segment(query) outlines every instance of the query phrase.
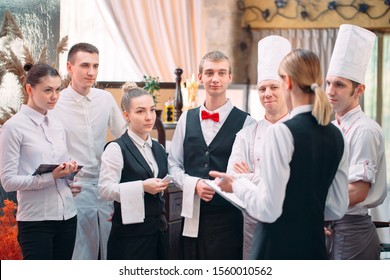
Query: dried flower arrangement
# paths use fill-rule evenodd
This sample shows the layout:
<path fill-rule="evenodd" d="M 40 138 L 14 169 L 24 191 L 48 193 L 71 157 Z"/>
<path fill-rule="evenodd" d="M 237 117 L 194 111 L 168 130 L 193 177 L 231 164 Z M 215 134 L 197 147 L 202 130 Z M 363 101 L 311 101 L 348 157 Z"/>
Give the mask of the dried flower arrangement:
<path fill-rule="evenodd" d="M 0 248 L 1 246 L 0 255 L 0 260 L 18 260 L 22 259 L 22 255 L 20 247 L 17 240 L 17 235 L 18 231 L 17 226 L 17 222 L 15 216 L 17 208 L 17 204 L 10 200 L 6 199 L 4 201 L 4 207 L 0 211 Z"/>
<path fill-rule="evenodd" d="M 33 64 L 37 62 L 41 62 L 48 63 L 47 51 L 48 49 L 47 44 L 42 48 L 38 59 L 34 59 L 30 50 L 25 43 L 23 46 L 23 51 L 20 59 L 13 50 L 9 47 L 4 51 L 0 51 L 0 87 L 4 77 L 8 73 L 13 74 L 16 78 L 20 87 L 20 91 L 14 91 L 21 94 L 21 104 L 26 104 L 28 97 L 23 87 L 23 78 L 25 74 L 23 67 L 26 63 Z M 5 37 L 10 41 L 11 41 L 17 38 L 24 40 L 23 34 L 14 18 L 10 12 L 6 10 L 4 17 L 3 25 L 0 31 L 0 38 Z M 17 112 L 20 108 L 12 108 L 7 106 L 7 107 L 0 108 L 0 126 Z M 56 49 L 57 59 L 60 54 L 67 50 L 68 37 L 66 36 L 57 44 Z M 64 77 L 63 80 L 63 87 L 67 86 L 70 81 L 68 77 Z M 58 66 L 58 61 L 55 62 Z"/>
<path fill-rule="evenodd" d="M 15 77 L 19 86 L 19 90 L 14 90 L 15 93 L 20 95 L 21 104 L 26 104 L 28 96 L 23 87 L 23 81 L 25 73 L 23 66 L 28 63 L 32 64 L 40 62 L 49 63 L 47 55 L 48 48 L 46 44 L 43 46 L 37 59 L 34 58 L 27 44 L 25 44 L 22 32 L 14 18 L 10 12 L 6 11 L 4 16 L 4 20 L 0 32 L 0 38 L 5 38 L 6 45 L 5 50 L 0 50 L 0 87 L 3 82 L 6 74 L 11 74 Z M 4 199 L 4 207 L 0 209 L 0 242 L 1 246 L 0 255 L 0 260 L 13 259 L 11 260 L 22 259 L 21 251 L 17 239 L 17 224 L 15 216 L 17 204 L 10 200 Z M 0 108 L 0 127 L 20 109 L 6 106 Z M 67 50 L 68 37 L 64 36 L 56 46 L 57 59 L 56 63 L 58 66 L 58 55 Z M 19 58 L 17 54 L 10 46 L 12 41 L 18 40 L 23 42 L 23 50 Z M 64 87 L 68 85 L 70 81 L 69 77 L 64 77 L 62 86 Z"/>

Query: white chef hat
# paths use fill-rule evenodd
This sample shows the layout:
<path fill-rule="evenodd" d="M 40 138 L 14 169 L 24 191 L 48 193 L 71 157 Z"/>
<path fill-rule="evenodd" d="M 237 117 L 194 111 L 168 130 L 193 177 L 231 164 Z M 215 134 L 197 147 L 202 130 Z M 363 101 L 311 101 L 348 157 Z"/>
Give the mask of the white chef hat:
<path fill-rule="evenodd" d="M 258 63 L 257 67 L 258 79 L 258 83 L 264 80 L 279 80 L 278 69 L 279 65 L 282 60 L 291 50 L 291 43 L 285 38 L 280 36 L 274 35 L 265 37 L 258 42 Z"/>
<path fill-rule="evenodd" d="M 372 32 L 366 29 L 354 25 L 346 24 L 340 25 L 338 34 L 328 70 L 327 76 L 338 76 L 360 83 L 364 83 L 364 80 L 368 63 L 372 53 L 372 49 L 375 41 L 376 35 Z"/>

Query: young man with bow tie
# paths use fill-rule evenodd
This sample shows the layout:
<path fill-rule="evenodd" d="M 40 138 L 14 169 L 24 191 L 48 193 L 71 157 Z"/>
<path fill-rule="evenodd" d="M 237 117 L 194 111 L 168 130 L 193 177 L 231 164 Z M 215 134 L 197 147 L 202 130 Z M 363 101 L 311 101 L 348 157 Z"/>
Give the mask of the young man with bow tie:
<path fill-rule="evenodd" d="M 201 180 L 209 178 L 209 170 L 215 170 L 226 171 L 228 161 L 237 132 L 246 126 L 256 121 L 246 113 L 236 108 L 226 96 L 226 91 L 232 80 L 231 65 L 229 59 L 221 52 L 215 51 L 206 54 L 200 62 L 198 78 L 206 91 L 206 99 L 203 105 L 183 113 L 178 122 L 172 141 L 169 157 L 169 173 L 173 175 L 177 184 L 183 191 L 182 215 L 184 218 L 182 251 L 184 259 L 242 259 L 243 225 L 243 213 L 217 194 Z"/>

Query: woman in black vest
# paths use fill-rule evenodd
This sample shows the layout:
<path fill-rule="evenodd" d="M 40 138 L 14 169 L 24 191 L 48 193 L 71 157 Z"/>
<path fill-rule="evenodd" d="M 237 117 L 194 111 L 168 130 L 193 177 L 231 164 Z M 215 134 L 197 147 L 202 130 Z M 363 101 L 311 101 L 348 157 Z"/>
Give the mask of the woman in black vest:
<path fill-rule="evenodd" d="M 99 180 L 99 193 L 102 198 L 114 202 L 114 211 L 112 219 L 112 226 L 108 242 L 108 259 L 167 259 L 167 241 L 166 233 L 167 225 L 164 208 L 163 192 L 167 187 L 169 183 L 161 180 L 168 172 L 166 151 L 159 143 L 151 139 L 150 133 L 153 128 L 156 119 L 155 104 L 151 95 L 144 90 L 126 83 L 123 87 L 123 94 L 121 105 L 124 117 L 128 124 L 128 130 L 119 138 L 108 144 L 102 155 L 102 162 Z"/>
<path fill-rule="evenodd" d="M 319 59 L 314 53 L 308 50 L 296 49 L 289 53 L 282 61 L 279 67 L 279 74 L 281 78 L 281 87 L 290 113 L 291 119 L 283 123 L 276 124 L 268 128 L 264 142 L 263 159 L 261 173 L 262 179 L 258 187 L 245 178 L 237 179 L 231 176 L 217 172 L 210 172 L 210 176 L 223 178 L 224 180 L 216 179 L 222 190 L 233 192 L 245 202 L 248 213 L 261 222 L 257 224 L 251 252 L 251 259 L 326 259 L 327 255 L 325 243 L 324 220 L 340 219 L 345 213 L 348 206 L 348 155 L 342 134 L 330 121 L 332 111 L 326 95 L 321 87 L 322 77 Z"/>

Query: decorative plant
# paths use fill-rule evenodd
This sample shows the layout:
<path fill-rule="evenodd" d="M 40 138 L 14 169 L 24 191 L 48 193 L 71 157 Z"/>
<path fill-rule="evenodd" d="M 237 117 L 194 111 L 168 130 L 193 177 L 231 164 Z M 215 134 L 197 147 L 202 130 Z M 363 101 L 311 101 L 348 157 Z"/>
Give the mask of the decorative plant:
<path fill-rule="evenodd" d="M 159 77 L 155 77 L 149 76 L 144 75 L 144 81 L 145 85 L 144 85 L 143 89 L 149 92 L 149 94 L 151 94 L 155 103 L 156 105 L 157 103 L 157 96 L 158 96 L 156 92 L 159 92 L 160 88 Z"/>
<path fill-rule="evenodd" d="M 10 200 L 6 199 L 4 201 L 4 207 L 0 209 L 0 245 L 1 249 L 0 252 L 0 260 L 18 260 L 22 259 L 22 255 L 20 247 L 17 240 L 17 232 L 18 234 L 17 222 L 15 216 L 17 208 L 16 203 Z"/>
<path fill-rule="evenodd" d="M 41 50 L 39 57 L 35 60 L 27 45 L 23 43 L 23 51 L 20 58 L 10 47 L 6 47 L 5 51 L 0 51 L 0 87 L 4 77 L 8 73 L 9 73 L 15 76 L 20 87 L 19 91 L 15 90 L 16 93 L 20 94 L 21 104 L 26 104 L 28 97 L 23 87 L 23 77 L 25 73 L 23 66 L 27 63 L 33 64 L 38 62 L 49 63 L 47 55 L 48 48 L 45 44 Z M 10 12 L 6 11 L 4 16 L 4 20 L 0 32 L 0 38 L 5 37 L 7 43 L 17 39 L 25 40 L 20 28 Z M 7 106 L 4 108 L 0 108 L 0 126 L 20 109 Z M 60 54 L 67 50 L 68 36 L 64 36 L 57 45 L 56 48 L 57 59 Z M 66 76 L 63 80 L 63 87 L 66 87 L 69 83 L 70 79 Z M 57 60 L 55 64 L 59 64 Z"/>

